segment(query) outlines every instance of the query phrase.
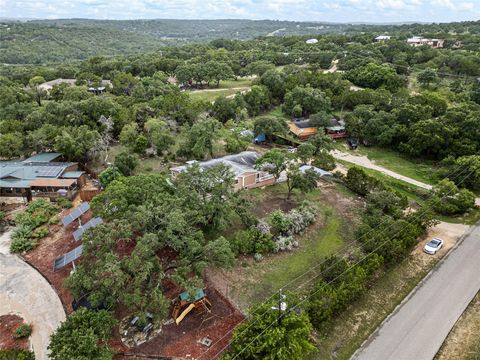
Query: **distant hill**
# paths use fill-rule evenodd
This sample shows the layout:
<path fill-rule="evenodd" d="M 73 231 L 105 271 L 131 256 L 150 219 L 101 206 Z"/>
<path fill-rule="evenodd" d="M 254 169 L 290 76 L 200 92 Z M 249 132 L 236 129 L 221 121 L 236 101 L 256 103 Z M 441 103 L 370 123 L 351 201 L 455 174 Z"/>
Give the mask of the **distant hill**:
<path fill-rule="evenodd" d="M 79 60 L 98 55 L 109 56 L 123 54 L 130 54 L 153 51 L 162 46 L 190 42 L 204 42 L 219 38 L 232 39 L 249 39 L 261 36 L 274 36 L 320 34 L 330 32 L 340 32 L 345 30 L 350 26 L 343 24 L 314 23 L 264 20 L 259 21 L 245 20 L 128 20 L 124 21 L 108 20 L 67 19 L 57 20 L 3 21 L 0 25 L 0 63 L 15 64 L 38 64 L 71 60 Z"/>
<path fill-rule="evenodd" d="M 0 23 L 0 63 L 15 64 L 37 64 L 85 59 L 97 55 L 115 55 L 130 54 L 155 50 L 167 43 L 155 37 L 117 29 L 113 27 L 96 25 L 97 26 L 73 25 L 65 26 L 53 24 L 46 22 Z"/>
<path fill-rule="evenodd" d="M 401 33 L 406 36 L 424 34 L 480 34 L 480 22 L 466 22 L 443 24 L 386 24 L 382 25 L 303 22 L 264 20 L 181 20 L 164 19 L 150 20 L 101 20 L 79 19 L 62 19 L 60 20 L 40 20 L 18 21 L 8 20 L 0 21 L 0 63 L 15 64 L 37 64 L 81 60 L 97 55 L 109 56 L 134 54 L 154 51 L 163 46 L 194 42 L 205 42 L 219 38 L 244 40 L 264 36 L 318 35 L 329 33 L 364 32 L 374 32 L 378 33 L 389 32 Z"/>

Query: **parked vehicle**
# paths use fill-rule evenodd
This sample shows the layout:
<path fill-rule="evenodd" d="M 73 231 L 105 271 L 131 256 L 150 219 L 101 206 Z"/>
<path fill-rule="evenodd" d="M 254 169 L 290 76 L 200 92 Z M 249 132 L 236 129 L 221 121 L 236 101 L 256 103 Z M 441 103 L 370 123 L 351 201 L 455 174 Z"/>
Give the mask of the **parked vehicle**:
<path fill-rule="evenodd" d="M 424 252 L 425 252 L 431 255 L 435 255 L 443 246 L 444 245 L 444 241 L 438 238 L 434 238 L 428 242 L 424 247 Z"/>
<path fill-rule="evenodd" d="M 358 139 L 354 138 L 348 138 L 347 140 L 347 144 L 351 150 L 354 150 L 358 148 L 359 143 Z"/>

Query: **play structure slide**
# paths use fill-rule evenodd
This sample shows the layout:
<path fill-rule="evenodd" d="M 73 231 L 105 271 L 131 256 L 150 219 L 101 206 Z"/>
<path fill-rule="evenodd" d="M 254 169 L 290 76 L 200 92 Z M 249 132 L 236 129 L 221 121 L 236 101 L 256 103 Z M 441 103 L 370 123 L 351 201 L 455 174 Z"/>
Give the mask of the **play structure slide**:
<path fill-rule="evenodd" d="M 195 308 L 195 306 L 194 304 L 190 304 L 180 315 L 176 320 L 175 319 L 177 325 L 179 324 L 190 311 Z"/>

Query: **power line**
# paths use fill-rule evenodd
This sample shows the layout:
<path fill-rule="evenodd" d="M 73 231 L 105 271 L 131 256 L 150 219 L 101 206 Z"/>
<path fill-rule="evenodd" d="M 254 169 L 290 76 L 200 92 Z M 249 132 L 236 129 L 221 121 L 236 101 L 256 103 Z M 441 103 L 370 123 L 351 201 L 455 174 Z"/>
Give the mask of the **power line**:
<path fill-rule="evenodd" d="M 300 275 L 293 279 L 282 287 L 283 288 L 287 287 L 299 279 L 312 271 L 325 263 L 329 258 L 325 258 L 324 260 L 309 270 Z M 358 241 L 373 231 L 377 228 L 389 221 L 389 218 L 387 218 L 379 224 L 372 228 L 356 240 Z M 358 244 L 357 246 L 361 251 L 362 247 L 374 240 L 374 238 L 372 238 L 362 245 Z M 335 256 L 343 254 L 344 250 L 342 249 L 330 255 L 331 256 Z M 221 337 L 217 342 L 221 341 L 224 338 L 234 330 L 232 329 Z M 466 168 L 453 171 L 458 172 L 457 177 L 463 172 L 467 170 Z M 269 301 L 275 296 L 274 292 L 270 297 L 263 301 L 264 303 Z M 257 320 L 250 324 L 247 328 L 242 331 L 242 333 L 249 329 L 253 325 L 254 325 Z M 328 271 L 338 264 L 334 263 L 328 268 L 322 271 Z M 390 225 L 382 231 L 386 231 L 388 228 L 393 226 L 393 224 Z M 209 351 L 208 350 L 200 356 L 199 359 Z M 315 278 L 321 275 L 321 273 L 313 277 Z M 267 311 L 261 315 L 261 316 L 265 315 Z M 247 319 L 245 319 L 240 322 L 243 322 Z M 449 178 L 448 175 L 445 179 Z"/>
<path fill-rule="evenodd" d="M 354 264 L 349 267 L 339 275 L 325 284 L 329 284 L 335 281 L 367 258 L 368 257 L 377 251 L 382 247 L 390 242 L 390 239 L 388 239 L 375 249 Z M 237 354 L 233 358 L 232 360 L 236 359 L 240 355 L 264 333 L 278 321 L 276 320 L 273 322 L 258 335 Z M 280 316 L 282 317 L 284 316 L 293 309 L 297 307 L 304 302 L 310 298 L 321 290 L 320 288 L 306 297 L 288 310 Z M 215 357 L 226 349 L 231 343 L 230 341 L 229 344 L 222 349 L 215 355 Z M 462 183 L 469 176 L 475 171 L 473 170 L 465 177 L 463 179 L 460 183 Z M 400 232 L 406 230 L 403 227 L 400 231 L 395 234 L 396 237 Z M 449 195 L 453 190 L 450 190 L 445 196 Z M 427 215 L 425 210 L 421 216 Z M 420 216 L 416 216 L 417 221 Z M 441 201 L 441 199 L 438 200 Z"/>
<path fill-rule="evenodd" d="M 298 276 L 283 286 L 280 290 L 285 287 L 289 286 L 296 281 L 312 271 L 325 263 L 329 258 L 325 258 L 324 260 L 309 270 Z M 319 277 L 322 273 L 331 269 L 339 263 L 337 262 L 329 267 L 318 274 L 311 278 L 301 285 L 296 287 L 295 290 L 303 286 L 313 280 Z M 391 219 L 387 218 L 379 224 L 369 230 L 364 234 L 356 240 L 358 241 Z M 454 171 L 453 173 L 457 172 L 455 177 L 459 177 L 461 173 L 465 172 L 468 169 L 465 168 Z M 365 243 L 361 245 L 360 244 L 356 245 L 361 249 L 376 238 L 373 237 Z M 230 333 L 235 329 L 231 329 L 226 333 L 218 340 L 214 343 L 217 343 L 222 340 Z M 242 334 L 246 331 L 258 321 L 258 318 L 257 320 L 249 324 L 246 329 L 242 330 Z M 335 256 L 343 254 L 344 250 L 342 249 L 331 255 L 331 256 Z M 263 304 L 271 300 L 277 293 L 273 293 L 270 297 L 263 301 Z M 392 227 L 395 224 L 392 224 L 381 230 L 383 232 Z M 208 350 L 199 357 L 199 359 L 203 357 L 212 347 L 212 345 Z M 267 309 L 259 318 L 266 314 L 268 311 Z M 238 324 L 245 322 L 247 320 L 245 319 Z M 448 175 L 444 179 L 450 178 Z M 215 356 L 219 354 L 217 353 Z"/>

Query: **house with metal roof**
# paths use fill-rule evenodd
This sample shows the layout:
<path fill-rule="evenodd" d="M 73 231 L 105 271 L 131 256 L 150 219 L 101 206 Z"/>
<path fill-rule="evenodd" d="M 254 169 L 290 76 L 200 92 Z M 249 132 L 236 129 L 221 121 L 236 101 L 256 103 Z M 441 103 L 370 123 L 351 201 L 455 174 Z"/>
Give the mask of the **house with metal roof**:
<path fill-rule="evenodd" d="M 79 169 L 78 163 L 66 162 L 59 161 L 63 155 L 57 153 L 40 153 L 24 160 L 4 161 L 0 161 L 0 198 L 9 197 L 25 198 L 28 201 L 35 197 L 45 197 L 54 198 L 60 196 L 65 196 L 69 198 L 73 198 L 77 192 L 86 181 L 86 176 L 85 172 Z"/>
<path fill-rule="evenodd" d="M 235 190 L 247 189 L 271 185 L 275 183 L 274 177 L 270 174 L 264 171 L 255 168 L 255 163 L 259 156 L 255 151 L 245 151 L 240 153 L 226 156 L 201 162 L 195 161 L 190 161 L 185 165 L 175 167 L 170 169 L 172 174 L 174 177 L 194 164 L 198 164 L 201 169 L 207 169 L 220 164 L 225 165 L 230 168 L 235 178 Z"/>
<path fill-rule="evenodd" d="M 317 133 L 318 129 L 312 125 L 311 124 L 309 120 L 304 120 L 302 121 L 293 121 L 289 123 L 288 124 L 288 125 L 290 132 L 294 134 L 300 141 L 304 141 L 313 136 Z"/>

